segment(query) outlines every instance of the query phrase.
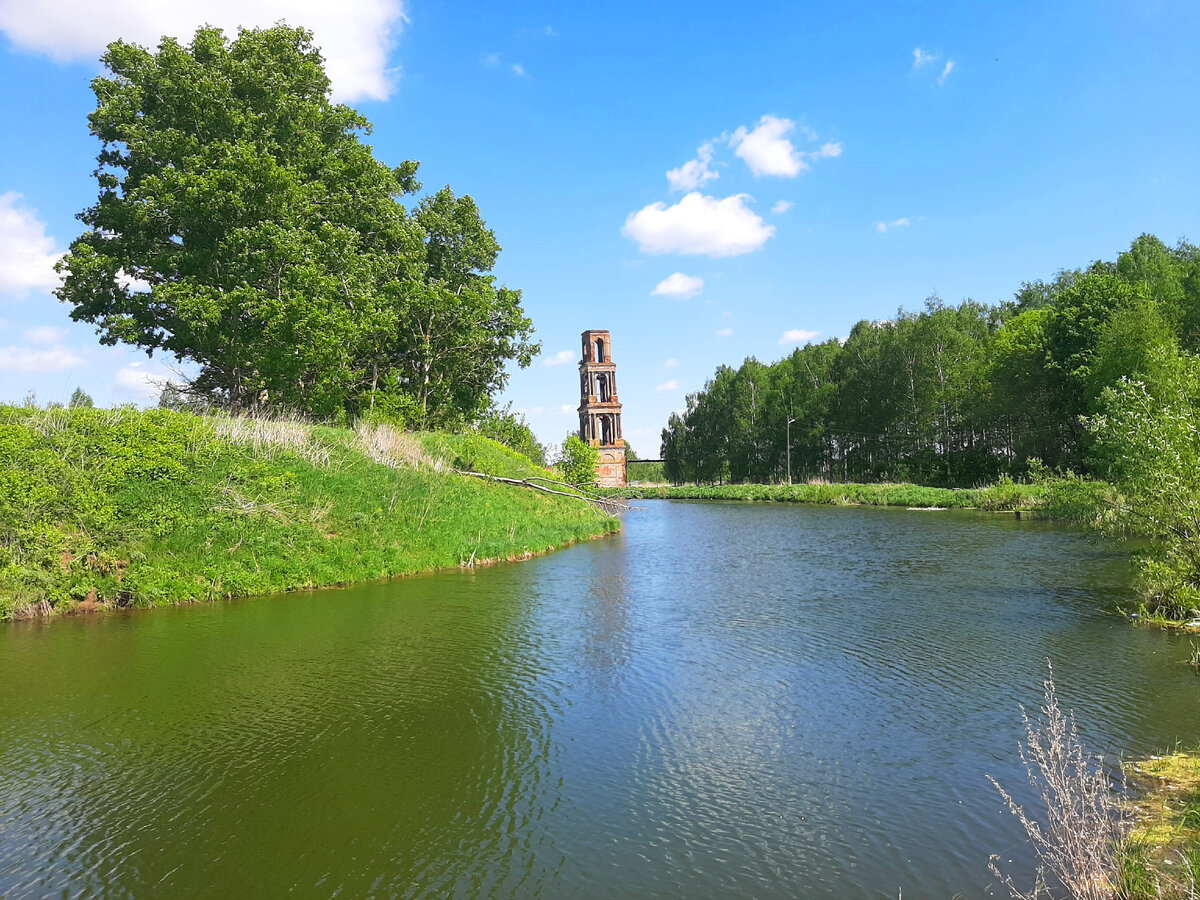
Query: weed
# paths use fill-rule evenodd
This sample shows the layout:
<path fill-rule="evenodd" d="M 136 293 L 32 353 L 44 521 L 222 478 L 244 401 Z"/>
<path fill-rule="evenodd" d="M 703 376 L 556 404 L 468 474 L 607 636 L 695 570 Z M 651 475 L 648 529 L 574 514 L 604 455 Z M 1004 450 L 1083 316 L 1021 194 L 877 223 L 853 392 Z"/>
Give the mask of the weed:
<path fill-rule="evenodd" d="M 1034 898 L 1059 887 L 1078 900 L 1108 900 L 1119 896 L 1120 873 L 1116 853 L 1126 829 L 1125 819 L 1102 758 L 1086 754 L 1077 731 L 1073 712 L 1064 712 L 1058 704 L 1052 669 L 1045 682 L 1041 716 L 1032 720 L 1022 706 L 1025 738 L 1019 749 L 1029 782 L 1034 788 L 1044 809 L 1044 818 L 1024 809 L 994 778 L 988 777 L 1023 827 L 1037 854 L 1039 865 L 1035 883 L 1031 891 L 1021 891 L 1009 876 L 1000 872 L 996 855 L 988 863 L 993 874 L 1018 898 Z"/>

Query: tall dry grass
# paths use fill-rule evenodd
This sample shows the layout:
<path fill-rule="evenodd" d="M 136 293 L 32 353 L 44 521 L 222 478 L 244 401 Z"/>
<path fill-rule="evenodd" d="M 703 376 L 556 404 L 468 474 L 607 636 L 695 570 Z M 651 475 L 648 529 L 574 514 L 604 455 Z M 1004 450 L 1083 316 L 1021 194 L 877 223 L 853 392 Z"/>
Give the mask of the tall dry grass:
<path fill-rule="evenodd" d="M 1029 782 L 1038 794 L 1045 818 L 1022 807 L 994 778 L 988 776 L 1026 832 L 1039 861 L 1035 883 L 1030 890 L 1021 890 L 998 868 L 999 857 L 991 856 L 989 867 L 1016 899 L 1063 896 L 1085 900 L 1109 900 L 1123 896 L 1117 855 L 1128 824 L 1103 758 L 1086 753 L 1077 730 L 1073 713 L 1060 709 L 1051 670 L 1044 684 L 1044 702 L 1036 719 L 1022 707 L 1025 738 L 1019 749 Z"/>
<path fill-rule="evenodd" d="M 387 424 L 371 424 L 360 422 L 355 428 L 356 445 L 361 452 L 373 461 L 392 468 L 429 468 L 439 472 L 446 470 L 445 462 L 426 453 L 420 440 Z"/>
<path fill-rule="evenodd" d="M 217 415 L 211 419 L 216 436 L 233 443 L 250 447 L 257 456 L 274 459 L 277 452 L 286 451 L 297 454 L 315 465 L 324 466 L 329 463 L 332 451 L 328 445 L 314 437 L 312 425 L 298 418 L 266 415 L 244 416 Z"/>

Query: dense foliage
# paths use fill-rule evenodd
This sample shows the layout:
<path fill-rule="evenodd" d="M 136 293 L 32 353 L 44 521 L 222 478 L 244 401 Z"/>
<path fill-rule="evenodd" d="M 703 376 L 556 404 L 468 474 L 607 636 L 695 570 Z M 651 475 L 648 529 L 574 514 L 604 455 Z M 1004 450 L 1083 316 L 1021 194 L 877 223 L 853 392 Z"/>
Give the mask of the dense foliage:
<path fill-rule="evenodd" d="M 564 481 L 570 484 L 578 486 L 592 485 L 596 483 L 599 454 L 598 449 L 581 439 L 577 434 L 571 433 L 564 440 L 558 465 Z"/>
<path fill-rule="evenodd" d="M 481 418 L 477 425 L 477 429 L 480 434 L 521 454 L 539 467 L 547 464 L 545 448 L 538 440 L 522 414 L 513 412 L 510 403 L 501 408 L 490 408 Z"/>
<path fill-rule="evenodd" d="M 109 74 L 92 81 L 98 104 L 88 123 L 100 142 L 97 202 L 79 215 L 88 230 L 74 241 L 60 265 L 65 280 L 57 296 L 74 306 L 72 318 L 97 325 L 103 343 L 128 343 L 193 362 L 200 371 L 186 393 L 231 410 L 287 409 L 338 421 L 374 409 L 419 426 L 474 420 L 503 385 L 507 360 L 527 365 L 538 350 L 518 292 L 496 284 L 491 272 L 500 248 L 470 197 L 458 197 L 447 187 L 423 199 L 411 213 L 396 198 L 419 190 L 415 161 L 388 168 L 360 139 L 371 126 L 356 110 L 329 101 L 329 79 L 308 31 L 281 26 L 244 32 L 230 42 L 219 29 L 201 28 L 189 46 L 164 37 L 156 53 L 118 40 L 102 57 Z"/>
<path fill-rule="evenodd" d="M 1200 250 L 1184 242 L 1173 248 L 1145 234 L 1114 262 L 1097 262 L 1086 270 L 1060 273 L 1054 281 L 1025 284 L 1013 301 L 991 306 L 968 300 L 954 307 L 932 298 L 917 314 L 901 310 L 893 321 L 858 322 L 846 340 L 809 344 L 770 366 L 750 357 L 737 369 L 722 365 L 702 391 L 689 395 L 685 412 L 672 416 L 663 432 L 662 454 L 667 477 L 676 483 L 786 482 L 790 418 L 791 478 L 865 482 L 908 481 L 930 485 L 965 486 L 1025 475 L 1031 462 L 1087 474 L 1107 475 L 1112 454 L 1097 445 L 1099 432 L 1085 423 L 1129 392 L 1119 386 L 1164 366 L 1156 360 L 1188 357 L 1200 349 Z"/>

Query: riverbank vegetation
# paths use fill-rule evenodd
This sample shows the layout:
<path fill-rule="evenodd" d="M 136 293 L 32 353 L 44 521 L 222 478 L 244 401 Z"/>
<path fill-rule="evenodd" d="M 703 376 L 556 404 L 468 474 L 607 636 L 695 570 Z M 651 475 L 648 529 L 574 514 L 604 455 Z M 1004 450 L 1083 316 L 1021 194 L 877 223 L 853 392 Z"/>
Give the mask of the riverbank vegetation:
<path fill-rule="evenodd" d="M 943 488 L 970 488 L 1008 478 L 1053 501 L 1054 492 L 1035 485 L 1055 483 L 1081 500 L 1080 480 L 1110 482 L 1114 488 L 1090 490 L 1100 503 L 1084 518 L 1119 533 L 1145 535 L 1152 539 L 1138 557 L 1138 588 L 1147 614 L 1179 619 L 1200 609 L 1200 276 L 1200 250 L 1182 241 L 1173 247 L 1144 234 L 1113 261 L 1097 261 L 1086 269 L 1060 272 L 1053 281 L 1025 283 L 1012 301 L 992 306 L 968 300 L 954 307 L 932 297 L 920 312 L 899 311 L 893 320 L 857 323 L 846 339 L 807 345 L 771 365 L 749 358 L 737 369 L 723 365 L 662 432 L 663 473 L 675 484 L 716 485 L 817 480 L 881 484 L 904 482 Z"/>
<path fill-rule="evenodd" d="M 1089 522 L 1113 494 L 1112 486 L 1102 482 L 1063 478 L 1049 478 L 1020 482 L 1003 477 L 995 484 L 978 488 L 931 487 L 908 483 L 829 483 L 817 482 L 800 484 L 634 485 L 621 489 L 621 496 L 643 499 L 678 499 L 806 503 L 832 505 L 888 506 L 915 509 L 970 509 L 1029 512 L 1041 517 Z"/>
<path fill-rule="evenodd" d="M 1004 786 L 989 777 L 1011 812 L 1018 818 L 1036 853 L 1038 865 L 1031 889 L 1022 887 L 1001 867 L 1001 858 L 993 855 L 988 867 L 1013 898 L 1070 897 L 1079 900 L 1191 900 L 1197 896 L 1197 877 L 1200 872 L 1200 755 L 1182 750 L 1116 765 L 1085 751 L 1073 714 L 1059 707 L 1052 672 L 1044 683 L 1044 700 L 1037 714 L 1021 709 L 1025 735 L 1019 749 L 1029 782 L 1037 797 L 1036 807 L 1021 806 Z"/>
<path fill-rule="evenodd" d="M 582 501 L 455 474 L 460 469 L 513 478 L 556 477 L 526 458 L 477 433 L 404 433 L 386 424 L 361 424 L 355 429 L 315 426 L 298 420 L 203 416 L 169 410 L 0 408 L 0 620 L 108 606 L 151 606 L 334 585 L 527 556 L 614 531 L 619 523 Z"/>

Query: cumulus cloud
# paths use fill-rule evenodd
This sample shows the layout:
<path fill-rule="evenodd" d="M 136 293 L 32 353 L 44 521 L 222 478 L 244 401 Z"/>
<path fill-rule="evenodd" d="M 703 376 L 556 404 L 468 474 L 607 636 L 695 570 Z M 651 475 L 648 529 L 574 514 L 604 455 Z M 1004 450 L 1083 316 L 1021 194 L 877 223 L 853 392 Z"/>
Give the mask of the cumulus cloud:
<path fill-rule="evenodd" d="M 152 361 L 146 360 L 128 364 L 119 369 L 115 378 L 115 386 L 119 391 L 144 399 L 157 397 L 166 383 L 179 381 L 176 374 Z"/>
<path fill-rule="evenodd" d="M 740 194 L 720 199 L 692 192 L 687 194 L 676 204 L 668 207 L 662 202 L 653 203 L 628 216 L 622 231 L 625 236 L 638 242 L 640 251 L 654 254 L 669 253 L 704 255 L 715 257 L 733 256 L 751 252 L 761 247 L 775 232 L 775 227 L 765 224 L 763 219 L 746 206 L 750 195 Z"/>
<path fill-rule="evenodd" d="M 802 151 L 797 149 L 787 136 L 797 129 L 796 123 L 789 119 L 768 115 L 764 115 L 752 130 L 740 126 L 728 139 L 729 144 L 735 148 L 735 154 L 746 162 L 752 173 L 757 177 L 768 175 L 790 178 L 810 169 L 812 161 L 840 156 L 843 150 L 841 142 L 827 142 L 815 151 Z M 801 125 L 799 130 L 812 142 L 817 141 L 817 135 Z"/>
<path fill-rule="evenodd" d="M 948 77 L 957 65 L 953 59 L 948 59 L 945 64 L 941 73 L 938 79 L 938 84 L 943 85 Z"/>
<path fill-rule="evenodd" d="M 891 229 L 906 227 L 910 226 L 911 222 L 909 218 L 905 217 L 901 217 L 891 222 L 879 221 L 875 224 L 876 231 L 881 234 L 885 233 Z"/>
<path fill-rule="evenodd" d="M 794 206 L 794 202 L 786 200 L 778 200 L 773 206 L 771 212 L 774 214 L 782 214 L 787 212 Z"/>
<path fill-rule="evenodd" d="M 659 283 L 652 292 L 652 295 L 667 296 L 683 299 L 698 295 L 702 292 L 704 284 L 703 279 L 697 276 L 690 276 L 680 272 L 675 272 Z"/>
<path fill-rule="evenodd" d="M 27 374 L 45 374 L 63 371 L 82 364 L 84 360 L 77 353 L 63 346 L 53 346 L 46 349 L 34 349 L 27 347 L 8 346 L 0 349 L 0 370 L 17 372 Z"/>
<path fill-rule="evenodd" d="M 673 379 L 656 386 L 654 390 L 657 391 L 671 391 L 678 390 L 679 385 L 677 380 Z"/>
<path fill-rule="evenodd" d="M 480 61 L 482 65 L 492 67 L 499 66 L 501 59 L 501 54 L 498 52 L 492 52 L 481 55 Z"/>
<path fill-rule="evenodd" d="M 733 332 L 733 328 L 728 327 L 727 328 L 721 329 L 716 332 L 716 336 L 721 337 L 725 337 L 732 336 Z"/>
<path fill-rule="evenodd" d="M 22 298 L 34 291 L 50 291 L 59 285 L 59 278 L 53 267 L 62 254 L 55 251 L 55 241 L 45 233 L 46 224 L 39 220 L 35 210 L 21 203 L 21 194 L 8 192 L 0 195 L 0 293 Z"/>
<path fill-rule="evenodd" d="M 820 333 L 815 331 L 800 329 L 792 329 L 783 333 L 778 342 L 781 345 L 800 344 L 807 343 Z"/>
<path fill-rule="evenodd" d="M 674 367 L 678 365 L 678 360 L 675 358 L 668 358 L 663 364 L 664 367 Z"/>
<path fill-rule="evenodd" d="M 666 175 L 671 191 L 692 191 L 702 187 L 710 181 L 719 178 L 719 173 L 709 168 L 713 155 L 713 142 L 709 141 L 701 145 L 697 150 L 697 157 L 687 162 L 680 167 L 668 171 Z"/>
<path fill-rule="evenodd" d="M 568 404 L 564 404 L 559 407 L 559 414 L 569 414 L 577 412 L 577 408 Z"/>
<path fill-rule="evenodd" d="M 523 77 L 526 75 L 526 71 L 521 63 L 514 63 L 511 67 L 513 73 L 519 77 Z"/>
<path fill-rule="evenodd" d="M 811 167 L 786 136 L 796 128 L 792 120 L 764 114 L 753 130 L 740 126 L 729 139 L 737 156 L 745 161 L 755 176 L 769 175 L 792 178 Z"/>
<path fill-rule="evenodd" d="M 35 4 L 18 0 L 0 0 L 0 28 L 14 45 L 25 50 L 42 53 L 58 61 L 94 62 L 108 44 L 119 38 L 155 48 L 163 34 L 189 41 L 197 27 L 208 24 L 223 28 L 229 36 L 236 35 L 238 27 L 268 27 L 281 20 L 311 29 L 324 55 L 335 97 L 340 100 L 387 99 L 392 90 L 393 73 L 388 66 L 387 57 L 406 19 L 402 0 L 344 0 L 338 4 L 321 0 L 207 0 L 203 3 L 171 3 L 160 0 L 124 0 L 111 4 L 99 4 L 86 0 L 39 0 Z"/>
<path fill-rule="evenodd" d="M 573 351 L 569 350 L 563 350 L 543 360 L 543 366 L 557 366 L 571 362 L 575 359 L 575 355 Z"/>

